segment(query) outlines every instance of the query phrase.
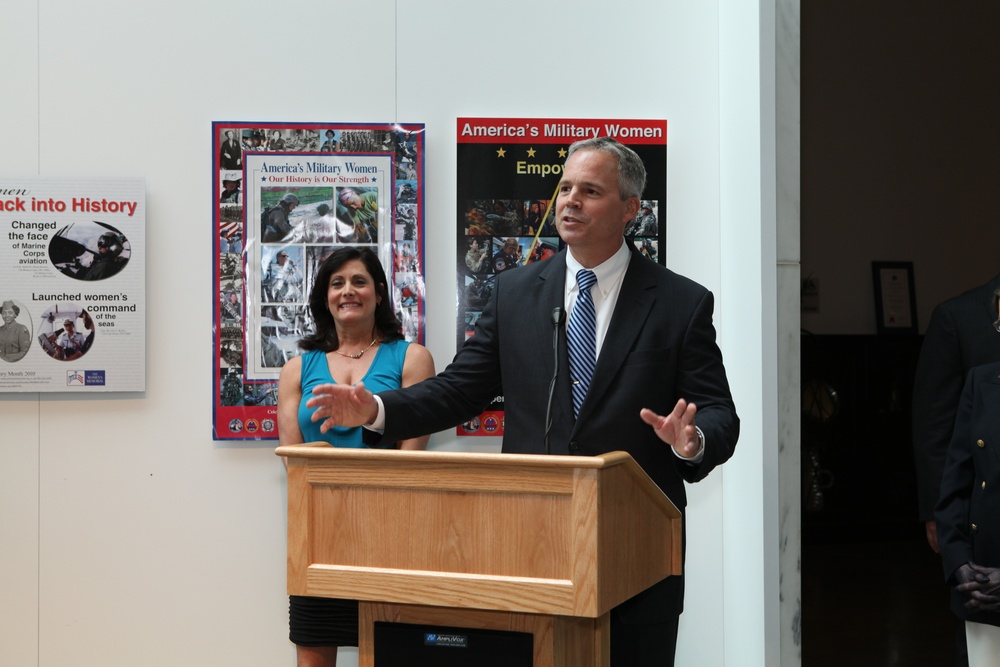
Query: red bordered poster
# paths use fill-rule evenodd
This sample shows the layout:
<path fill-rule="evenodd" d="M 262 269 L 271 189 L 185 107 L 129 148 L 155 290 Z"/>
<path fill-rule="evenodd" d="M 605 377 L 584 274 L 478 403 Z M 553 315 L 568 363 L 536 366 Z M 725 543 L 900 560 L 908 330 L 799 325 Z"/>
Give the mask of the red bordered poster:
<path fill-rule="evenodd" d="M 424 281 L 424 209 L 423 174 L 424 128 L 423 124 L 214 122 L 213 131 L 212 205 L 215 234 L 213 342 L 215 370 L 213 381 L 213 435 L 216 440 L 277 439 L 277 381 L 283 364 L 300 353 L 297 342 L 312 330 L 313 323 L 307 304 L 313 276 L 320 263 L 338 247 L 366 245 L 377 252 L 393 285 L 393 302 L 408 340 L 423 343 Z M 359 208 L 342 205 L 356 198 L 369 204 Z"/>
<path fill-rule="evenodd" d="M 643 253 L 662 264 L 665 260 L 665 241 L 667 178 L 667 120 L 499 118 L 458 118 L 457 123 L 457 293 L 458 297 L 457 346 L 474 334 L 476 322 L 490 296 L 496 274 L 553 256 L 562 246 L 554 225 L 555 198 L 568 148 L 575 141 L 608 135 L 636 151 L 646 164 L 647 184 L 639 213 L 626 230 L 626 236 Z M 499 395 L 483 414 L 456 428 L 458 435 L 475 436 L 503 435 L 503 397 Z"/>

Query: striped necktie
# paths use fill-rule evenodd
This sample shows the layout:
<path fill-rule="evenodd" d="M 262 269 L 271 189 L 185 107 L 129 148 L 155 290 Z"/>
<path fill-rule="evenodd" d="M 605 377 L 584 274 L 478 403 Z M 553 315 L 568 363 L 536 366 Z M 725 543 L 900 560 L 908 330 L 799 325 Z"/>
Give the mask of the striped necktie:
<path fill-rule="evenodd" d="M 574 415 L 578 416 L 582 404 L 589 388 L 596 362 L 596 315 L 591 289 L 598 282 L 595 273 L 587 269 L 581 269 L 576 275 L 579 293 L 568 323 L 567 333 Z"/>

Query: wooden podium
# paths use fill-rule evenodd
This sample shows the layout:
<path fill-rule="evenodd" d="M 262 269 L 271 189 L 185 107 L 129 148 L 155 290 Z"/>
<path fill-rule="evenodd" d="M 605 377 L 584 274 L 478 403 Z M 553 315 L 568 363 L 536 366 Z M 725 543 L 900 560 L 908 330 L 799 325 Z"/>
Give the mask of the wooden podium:
<path fill-rule="evenodd" d="M 534 634 L 534 667 L 606 667 L 609 663 L 609 610 L 665 577 L 681 573 L 681 514 L 627 453 L 615 452 L 595 457 L 491 454 L 334 448 L 323 444 L 278 447 L 277 454 L 288 458 L 288 588 L 289 594 L 359 599 L 359 667 L 374 667 L 374 623 L 382 621 L 530 632 Z"/>

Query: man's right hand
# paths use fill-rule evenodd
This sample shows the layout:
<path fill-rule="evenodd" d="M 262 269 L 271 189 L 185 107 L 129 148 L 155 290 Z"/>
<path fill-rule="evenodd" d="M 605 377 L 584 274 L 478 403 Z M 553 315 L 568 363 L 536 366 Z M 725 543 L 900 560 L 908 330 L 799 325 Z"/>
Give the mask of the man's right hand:
<path fill-rule="evenodd" d="M 936 553 L 940 553 L 938 541 L 936 524 L 935 520 L 925 521 L 925 526 L 926 538 L 931 549 Z"/>
<path fill-rule="evenodd" d="M 378 414 L 378 407 L 373 394 L 364 387 L 363 382 L 353 386 L 334 384 L 323 384 L 314 388 L 312 397 L 307 400 L 306 407 L 314 410 L 311 418 L 312 422 L 322 421 L 320 427 L 321 433 L 326 433 L 334 426 L 355 427 L 373 423 Z"/>

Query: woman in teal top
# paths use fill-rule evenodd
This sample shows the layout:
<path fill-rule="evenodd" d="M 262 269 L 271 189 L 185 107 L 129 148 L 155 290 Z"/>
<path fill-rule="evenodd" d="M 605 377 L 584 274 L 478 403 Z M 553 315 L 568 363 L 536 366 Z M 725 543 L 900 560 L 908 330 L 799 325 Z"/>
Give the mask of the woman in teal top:
<path fill-rule="evenodd" d="M 301 355 L 301 398 L 298 409 L 298 423 L 304 442 L 317 442 L 324 441 L 338 447 L 363 447 L 361 427 L 335 427 L 323 435 L 320 430 L 321 422 L 311 422 L 311 416 L 314 410 L 306 407 L 306 402 L 312 394 L 312 389 L 321 384 L 336 383 L 336 379 L 332 377 L 326 353 L 321 350 L 312 350 Z M 374 392 L 399 388 L 403 386 L 403 371 L 406 356 L 410 343 L 404 340 L 392 340 L 373 347 L 374 357 L 368 370 L 360 379 L 369 390 Z"/>
<path fill-rule="evenodd" d="M 385 274 L 376 254 L 368 248 L 346 247 L 335 251 L 319 267 L 310 293 L 309 304 L 316 332 L 300 340 L 299 346 L 306 352 L 284 364 L 279 378 L 278 397 L 279 442 L 282 446 L 320 441 L 341 447 L 363 447 L 360 428 L 336 428 L 322 434 L 305 405 L 315 385 L 333 382 L 352 385 L 363 381 L 365 386 L 375 391 L 409 386 L 435 374 L 431 354 L 421 345 L 404 341 L 401 326 L 393 311 Z M 298 667 L 315 666 L 331 667 L 336 664 L 337 646 L 357 646 L 357 601 L 290 596 L 290 639 L 296 645 Z M 425 436 L 396 443 L 400 449 L 424 449 L 429 438 Z"/>

